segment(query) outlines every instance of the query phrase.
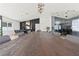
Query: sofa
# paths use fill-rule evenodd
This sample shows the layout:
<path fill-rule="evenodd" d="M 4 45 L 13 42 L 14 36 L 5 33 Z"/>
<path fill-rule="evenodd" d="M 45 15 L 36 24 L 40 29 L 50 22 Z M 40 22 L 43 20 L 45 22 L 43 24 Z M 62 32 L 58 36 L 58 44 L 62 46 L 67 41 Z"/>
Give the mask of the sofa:
<path fill-rule="evenodd" d="M 0 39 L 0 44 L 5 43 L 11 40 L 10 37 L 11 36 L 5 35 L 3 36 L 1 36 Z"/>

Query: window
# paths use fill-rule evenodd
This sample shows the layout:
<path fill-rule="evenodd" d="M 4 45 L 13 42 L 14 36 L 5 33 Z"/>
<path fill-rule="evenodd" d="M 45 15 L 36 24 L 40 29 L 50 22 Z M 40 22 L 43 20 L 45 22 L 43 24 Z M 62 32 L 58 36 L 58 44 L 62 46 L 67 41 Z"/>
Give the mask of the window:
<path fill-rule="evenodd" d="M 1 31 L 2 33 L 1 29 L 2 31 L 1 26 L 1 19 L 0 22 L 0 37 L 1 35 Z"/>
<path fill-rule="evenodd" d="M 10 23 L 8 23 L 8 27 L 12 27 L 12 24 Z"/>
<path fill-rule="evenodd" d="M 56 30 L 62 29 L 61 28 L 60 24 L 59 26 L 60 22 L 60 21 L 56 21 L 54 27 L 55 31 Z"/>
<path fill-rule="evenodd" d="M 0 16 L 0 36 L 2 36 L 2 16 Z"/>
<path fill-rule="evenodd" d="M 2 22 L 2 26 L 5 27 L 7 27 L 7 23 L 6 22 Z"/>
<path fill-rule="evenodd" d="M 79 19 L 75 19 L 77 20 L 73 20 L 72 23 L 72 30 L 75 31 L 79 31 Z"/>

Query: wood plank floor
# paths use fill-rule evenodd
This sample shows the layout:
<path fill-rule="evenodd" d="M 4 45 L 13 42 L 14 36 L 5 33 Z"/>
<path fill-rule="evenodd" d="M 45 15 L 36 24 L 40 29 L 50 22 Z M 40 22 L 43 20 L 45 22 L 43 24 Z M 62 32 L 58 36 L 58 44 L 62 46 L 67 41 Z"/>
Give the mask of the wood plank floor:
<path fill-rule="evenodd" d="M 0 45 L 0 55 L 13 56 L 62 56 L 60 55 L 65 56 L 63 55 L 68 56 L 75 55 L 73 56 L 77 55 L 76 56 L 78 55 L 79 57 L 79 44 L 76 44 L 71 42 L 67 40 L 64 40 L 57 36 L 49 33 L 43 32 L 34 32 L 32 33 L 31 33 L 27 35 L 27 34 L 17 39 L 18 40 L 11 41 L 2 45 Z"/>

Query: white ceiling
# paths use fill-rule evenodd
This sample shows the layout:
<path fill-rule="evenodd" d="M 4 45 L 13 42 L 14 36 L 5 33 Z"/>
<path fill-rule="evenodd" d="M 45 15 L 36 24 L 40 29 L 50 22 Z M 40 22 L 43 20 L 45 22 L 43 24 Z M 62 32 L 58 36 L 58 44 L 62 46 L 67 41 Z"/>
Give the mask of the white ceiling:
<path fill-rule="evenodd" d="M 20 21 L 29 20 L 34 18 L 38 18 L 40 16 L 38 12 L 37 3 L 0 3 L 0 15 L 5 16 L 9 18 L 10 18 Z M 42 15 L 55 16 L 56 16 L 69 19 L 70 18 L 75 17 L 79 15 L 79 4 L 75 3 L 48 3 L 50 4 L 46 3 L 48 4 L 45 3 L 44 10 L 42 11 L 44 11 Z M 65 17 L 66 16 L 68 17 Z"/>

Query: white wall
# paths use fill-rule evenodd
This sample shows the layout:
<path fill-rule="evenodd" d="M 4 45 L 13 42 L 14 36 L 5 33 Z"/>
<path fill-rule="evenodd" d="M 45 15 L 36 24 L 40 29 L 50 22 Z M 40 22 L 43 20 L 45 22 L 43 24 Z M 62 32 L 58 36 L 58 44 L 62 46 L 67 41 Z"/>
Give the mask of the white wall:
<path fill-rule="evenodd" d="M 46 31 L 46 27 L 50 27 L 50 32 L 51 30 L 51 16 L 47 15 L 43 15 L 41 16 L 40 17 L 40 30 L 42 31 Z"/>
<path fill-rule="evenodd" d="M 3 27 L 3 35 L 8 35 L 13 34 L 14 30 L 19 30 L 20 28 L 20 23 L 17 21 L 4 17 L 2 17 L 2 21 L 8 23 L 12 23 L 12 27 Z"/>

